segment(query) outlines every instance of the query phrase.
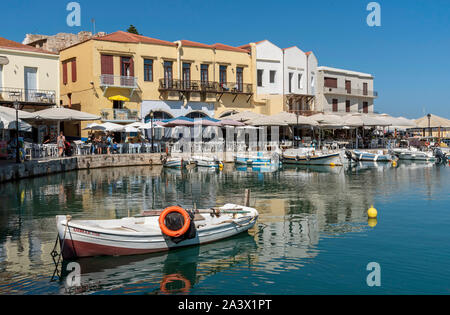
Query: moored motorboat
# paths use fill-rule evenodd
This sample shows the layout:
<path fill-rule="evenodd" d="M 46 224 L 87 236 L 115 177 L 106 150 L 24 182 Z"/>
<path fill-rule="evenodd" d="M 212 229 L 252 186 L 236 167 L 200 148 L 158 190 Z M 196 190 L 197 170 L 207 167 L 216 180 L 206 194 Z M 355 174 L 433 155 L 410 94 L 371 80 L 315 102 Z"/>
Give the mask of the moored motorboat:
<path fill-rule="evenodd" d="M 340 154 L 340 152 L 325 152 L 317 151 L 313 148 L 299 148 L 295 149 L 289 149 L 282 153 L 282 162 L 288 164 L 311 165 L 343 165 Z"/>
<path fill-rule="evenodd" d="M 280 163 L 280 158 L 278 153 L 276 152 L 268 153 L 270 152 L 256 152 L 254 153 L 249 153 L 237 154 L 235 157 L 235 162 L 236 164 L 253 166 L 258 166 L 279 165 Z"/>
<path fill-rule="evenodd" d="M 192 158 L 195 163 L 196 163 L 198 167 L 202 167 L 219 168 L 223 168 L 223 162 L 218 159 L 214 157 L 194 156 Z"/>
<path fill-rule="evenodd" d="M 227 204 L 222 207 L 203 210 L 186 210 L 179 207 L 169 207 L 163 211 L 157 210 L 144 212 L 139 216 L 108 220 L 72 220 L 70 216 L 57 216 L 56 221 L 62 256 L 66 259 L 105 255 L 112 255 L 117 256 L 149 253 L 166 251 L 175 248 L 212 242 L 229 237 L 248 230 L 253 227 L 258 217 L 258 211 L 253 208 L 232 204 Z"/>
<path fill-rule="evenodd" d="M 401 148 L 397 148 L 392 150 L 392 154 L 398 157 L 398 159 L 402 160 L 421 161 L 427 161 L 432 162 L 436 161 L 436 157 L 434 156 L 433 152 L 421 151 L 412 148 L 410 149 Z"/>
<path fill-rule="evenodd" d="M 396 158 L 394 157 L 386 151 L 384 151 L 380 150 L 375 153 L 365 151 L 355 150 L 346 150 L 345 153 L 347 158 L 356 162 L 362 161 L 377 162 L 391 162 L 391 161 Z"/>
<path fill-rule="evenodd" d="M 163 166 L 169 168 L 179 168 L 179 169 L 188 167 L 190 165 L 194 165 L 195 163 L 194 161 L 186 160 L 182 158 L 178 157 L 170 157 L 172 158 L 167 158 L 167 159 L 163 161 Z"/>

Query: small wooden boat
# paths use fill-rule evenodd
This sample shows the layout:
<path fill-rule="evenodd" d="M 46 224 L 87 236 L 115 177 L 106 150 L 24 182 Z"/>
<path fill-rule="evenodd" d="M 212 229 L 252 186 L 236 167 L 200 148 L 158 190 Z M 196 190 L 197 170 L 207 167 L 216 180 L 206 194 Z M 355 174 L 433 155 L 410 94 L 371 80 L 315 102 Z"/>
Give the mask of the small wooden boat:
<path fill-rule="evenodd" d="M 286 164 L 311 165 L 343 165 L 340 154 L 339 152 L 328 152 L 328 153 L 317 151 L 313 148 L 300 148 L 296 149 L 289 149 L 285 151 L 282 155 L 282 162 Z"/>
<path fill-rule="evenodd" d="M 195 162 L 198 167 L 202 167 L 219 168 L 223 168 L 223 162 L 216 158 L 211 157 L 195 156 L 191 158 L 193 159 L 194 163 Z"/>
<path fill-rule="evenodd" d="M 391 162 L 394 158 L 389 154 L 387 152 L 379 151 L 377 153 L 373 153 L 364 151 L 356 150 L 346 150 L 345 154 L 349 160 L 352 160 L 356 162 L 362 161 L 377 162 Z"/>
<path fill-rule="evenodd" d="M 155 210 L 144 212 L 139 216 L 108 220 L 71 220 L 70 216 L 56 216 L 56 221 L 62 256 L 66 259 L 105 255 L 112 255 L 117 256 L 161 252 L 180 247 L 208 243 L 229 237 L 248 230 L 254 226 L 259 214 L 256 209 L 234 204 L 227 204 L 222 207 L 202 210 L 185 210 L 180 207 L 169 207 L 163 211 Z M 169 215 L 177 212 L 182 215 L 182 228 L 175 231 L 169 228 L 170 224 Z"/>

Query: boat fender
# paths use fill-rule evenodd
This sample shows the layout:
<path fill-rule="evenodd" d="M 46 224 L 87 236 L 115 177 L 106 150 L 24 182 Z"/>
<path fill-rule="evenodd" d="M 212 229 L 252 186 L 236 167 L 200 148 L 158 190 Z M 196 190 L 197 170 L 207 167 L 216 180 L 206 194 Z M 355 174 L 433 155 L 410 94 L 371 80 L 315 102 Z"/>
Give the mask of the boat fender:
<path fill-rule="evenodd" d="M 297 161 L 301 160 L 300 159 L 298 155 L 295 157 L 296 162 Z"/>
<path fill-rule="evenodd" d="M 191 225 L 191 217 L 189 213 L 184 209 L 178 206 L 172 206 L 163 210 L 163 211 L 159 217 L 159 225 L 162 233 L 173 238 L 178 238 L 184 235 L 190 229 Z M 181 215 L 183 219 L 183 223 L 179 220 L 179 216 L 174 216 L 170 214 L 177 213 Z M 182 227 L 177 230 L 173 230 L 169 228 L 178 225 L 179 227 L 182 223 Z"/>

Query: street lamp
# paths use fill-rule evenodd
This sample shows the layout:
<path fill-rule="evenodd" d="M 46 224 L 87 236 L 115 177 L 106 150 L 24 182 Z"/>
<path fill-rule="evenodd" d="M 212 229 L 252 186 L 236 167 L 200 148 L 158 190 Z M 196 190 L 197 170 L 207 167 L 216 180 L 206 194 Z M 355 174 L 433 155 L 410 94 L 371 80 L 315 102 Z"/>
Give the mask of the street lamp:
<path fill-rule="evenodd" d="M 16 163 L 20 163 L 20 159 L 19 140 L 19 126 L 18 117 L 19 103 L 18 101 L 14 101 L 14 107 L 16 111 Z"/>
<path fill-rule="evenodd" d="M 151 119 L 151 153 L 155 152 L 154 151 L 154 140 L 153 123 L 154 113 L 152 109 L 149 114 Z"/>
<path fill-rule="evenodd" d="M 432 137 L 431 122 L 430 123 L 431 115 L 432 114 L 427 114 L 428 120 L 429 136 Z"/>

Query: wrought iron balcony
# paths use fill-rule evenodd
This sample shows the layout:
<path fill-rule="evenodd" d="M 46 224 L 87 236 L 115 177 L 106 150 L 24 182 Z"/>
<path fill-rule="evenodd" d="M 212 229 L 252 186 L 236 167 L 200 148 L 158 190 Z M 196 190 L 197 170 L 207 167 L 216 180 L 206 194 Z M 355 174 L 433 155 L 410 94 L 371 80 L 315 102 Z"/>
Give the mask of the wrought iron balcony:
<path fill-rule="evenodd" d="M 340 88 L 328 87 L 324 87 L 323 92 L 324 90 L 324 94 L 334 94 L 345 95 L 363 97 L 367 97 L 374 98 L 378 97 L 378 93 L 377 91 L 373 91 L 361 89 L 356 89 L 350 88 L 352 89 Z"/>
<path fill-rule="evenodd" d="M 16 101 L 32 105 L 56 105 L 56 92 L 53 90 L 44 90 L 30 89 L 14 88 L 0 87 L 0 103 L 3 102 L 12 103 Z"/>
<path fill-rule="evenodd" d="M 127 122 L 131 123 L 133 122 L 140 121 L 138 110 L 126 109 L 117 109 L 109 108 L 107 109 L 102 109 L 101 112 L 101 117 L 102 121 L 107 122 Z"/>
<path fill-rule="evenodd" d="M 164 79 L 160 79 L 159 90 L 163 91 L 196 92 L 217 93 L 229 93 L 236 94 L 240 93 L 245 94 L 252 94 L 252 84 L 237 83 L 233 82 L 220 83 L 212 81 L 186 80 L 172 79 L 173 80 Z"/>
<path fill-rule="evenodd" d="M 138 87 L 137 84 L 137 78 L 133 76 L 119 76 L 106 74 L 102 74 L 101 76 L 100 74 L 100 86 L 103 87 L 116 87 L 129 88 L 134 89 Z"/>

